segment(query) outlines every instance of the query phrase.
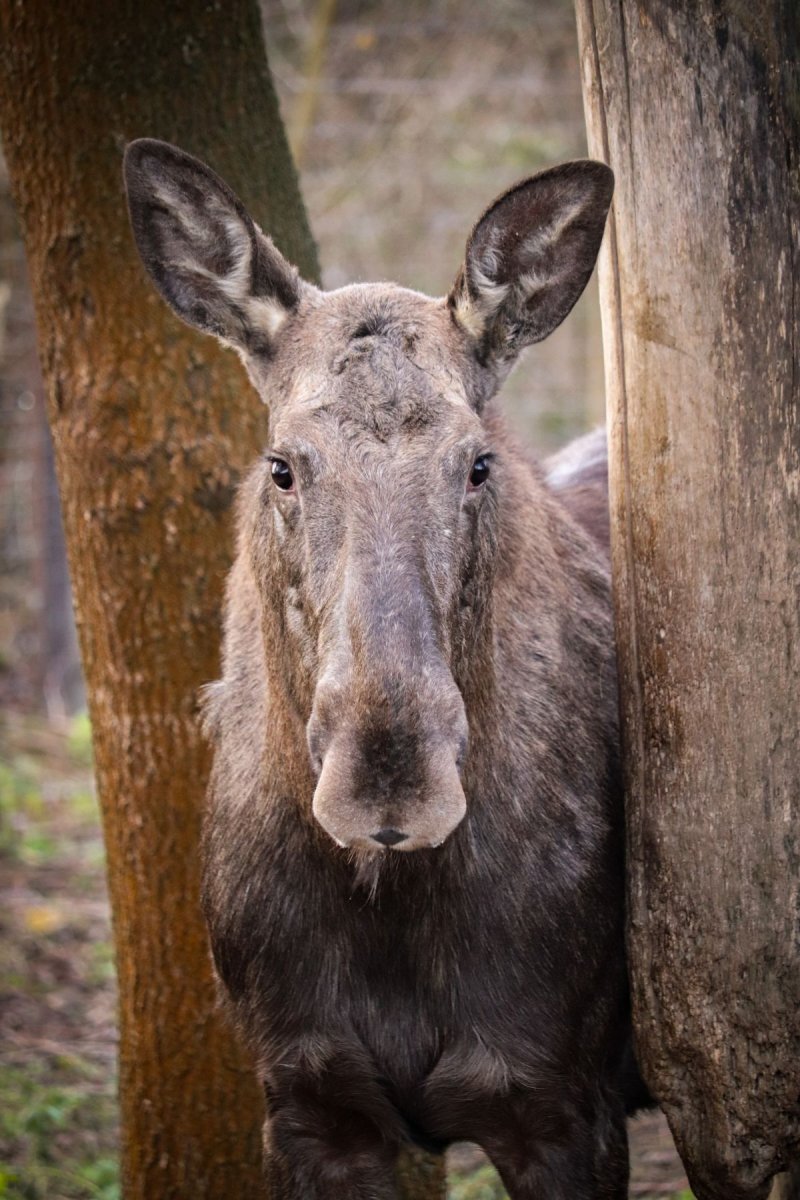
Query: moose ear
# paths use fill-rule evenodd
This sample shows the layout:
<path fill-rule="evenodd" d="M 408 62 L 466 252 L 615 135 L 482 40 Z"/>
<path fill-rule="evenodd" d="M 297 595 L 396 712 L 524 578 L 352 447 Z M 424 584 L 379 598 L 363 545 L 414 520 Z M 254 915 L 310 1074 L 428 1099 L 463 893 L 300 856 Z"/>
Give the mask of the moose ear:
<path fill-rule="evenodd" d="M 476 344 L 476 352 L 483 361 L 513 359 L 525 345 L 542 340 L 557 327 L 573 307 L 587 283 L 596 260 L 613 191 L 613 172 L 603 163 L 588 160 L 568 163 L 545 171 L 521 183 L 499 197 L 477 223 L 468 240 L 465 261 L 447 300 L 455 318 Z"/>
<path fill-rule="evenodd" d="M 124 174 L 133 233 L 141 259 L 161 295 L 184 321 L 250 353 L 268 352 L 277 333 L 298 305 L 302 284 L 297 273 L 251 219 L 244 206 L 223 180 L 197 159 L 166 143 L 143 138 L 128 145 L 124 160 Z"/>

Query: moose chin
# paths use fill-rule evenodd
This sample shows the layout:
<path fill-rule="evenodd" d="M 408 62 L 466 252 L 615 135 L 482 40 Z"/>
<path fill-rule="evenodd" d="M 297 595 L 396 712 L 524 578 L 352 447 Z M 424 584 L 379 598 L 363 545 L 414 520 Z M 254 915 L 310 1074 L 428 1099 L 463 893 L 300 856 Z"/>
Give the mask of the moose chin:
<path fill-rule="evenodd" d="M 573 162 L 544 171 L 499 196 L 474 226 L 450 294 L 436 299 L 390 284 L 359 284 L 327 293 L 302 280 L 225 184 L 207 167 L 174 147 L 146 139 L 128 147 L 125 172 L 134 235 L 145 267 L 179 317 L 236 349 L 269 412 L 269 442 L 239 491 L 237 557 L 227 586 L 223 678 L 208 693 L 207 722 L 215 751 L 204 837 L 204 904 L 217 971 L 266 1095 L 265 1173 L 271 1196 L 289 1200 L 391 1200 L 398 1196 L 393 1160 L 408 1140 L 437 1149 L 462 1138 L 482 1145 L 515 1200 L 620 1200 L 628 1194 L 626 1107 L 640 1087 L 632 1061 L 624 944 L 623 828 L 608 552 L 605 440 L 592 434 L 540 467 L 505 427 L 497 392 L 522 348 L 547 336 L 568 315 L 592 272 L 612 195 L 612 174 L 601 162 Z"/>

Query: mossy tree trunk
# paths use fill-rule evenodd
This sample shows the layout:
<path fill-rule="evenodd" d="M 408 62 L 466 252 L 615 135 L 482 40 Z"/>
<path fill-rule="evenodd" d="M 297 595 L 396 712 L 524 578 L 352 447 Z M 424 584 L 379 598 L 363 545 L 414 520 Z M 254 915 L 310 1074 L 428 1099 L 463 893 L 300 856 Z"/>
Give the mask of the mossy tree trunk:
<path fill-rule="evenodd" d="M 628 797 L 629 939 L 637 1043 L 645 1077 L 664 1107 L 699 1200 L 752 1200 L 768 1195 L 771 1177 L 800 1157 L 800 360 L 800 86 L 798 76 L 800 12 L 795 0 L 576 0 L 591 151 L 614 167 L 618 186 L 600 274 L 610 423 L 613 552 Z M 783 1197 L 799 1195 L 797 1168 L 776 1185 Z"/>

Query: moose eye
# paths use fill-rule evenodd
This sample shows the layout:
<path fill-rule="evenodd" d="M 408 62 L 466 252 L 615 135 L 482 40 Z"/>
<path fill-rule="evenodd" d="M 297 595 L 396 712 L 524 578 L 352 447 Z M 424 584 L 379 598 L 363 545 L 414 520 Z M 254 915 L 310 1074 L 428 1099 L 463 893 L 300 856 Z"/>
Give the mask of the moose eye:
<path fill-rule="evenodd" d="M 274 459 L 271 465 L 271 473 L 273 481 L 278 488 L 283 491 L 291 491 L 294 481 L 290 467 L 284 460 Z"/>
<path fill-rule="evenodd" d="M 477 489 L 485 483 L 490 473 L 490 465 L 488 455 L 481 455 L 475 461 L 472 467 L 469 478 L 469 485 L 470 489 Z"/>

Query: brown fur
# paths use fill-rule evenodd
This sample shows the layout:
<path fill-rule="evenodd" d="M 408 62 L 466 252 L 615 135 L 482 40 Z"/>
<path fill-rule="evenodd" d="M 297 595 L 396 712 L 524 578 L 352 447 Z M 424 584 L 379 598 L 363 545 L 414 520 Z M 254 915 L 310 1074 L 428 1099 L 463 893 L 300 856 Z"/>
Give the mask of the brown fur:
<path fill-rule="evenodd" d="M 391 1162 L 404 1139 L 440 1148 L 455 1139 L 477 1140 L 494 1160 L 512 1197 L 587 1200 L 628 1194 L 624 1104 L 616 1081 L 629 1038 L 623 936 L 622 822 L 609 578 L 597 501 L 603 490 L 596 449 L 557 467 L 552 487 L 510 436 L 492 398 L 518 348 L 550 331 L 573 305 L 592 267 L 610 197 L 610 174 L 597 164 L 573 164 L 544 173 L 501 198 L 478 223 L 451 298 L 437 301 L 390 285 L 363 285 L 325 294 L 300 282 L 206 168 L 156 143 L 137 143 L 129 154 L 128 181 L 136 240 L 154 278 L 179 313 L 237 345 L 271 413 L 269 454 L 255 466 L 240 494 L 238 556 L 228 584 L 223 678 L 208 695 L 208 722 L 216 747 L 204 849 L 204 900 L 217 970 L 251 1049 L 267 1097 L 266 1162 L 274 1200 L 388 1200 L 396 1196 Z M 295 489 L 281 493 L 271 476 L 274 457 L 290 464 Z M 489 454 L 490 478 L 474 490 L 467 485 L 476 458 Z M 395 849 L 385 848 L 375 834 L 388 828 L 405 836 Z M 222 214 L 232 245 L 210 251 Z M 247 328 L 262 304 L 270 305 L 268 327 Z M 230 263 L 250 283 L 237 302 Z M 191 204 L 175 181 L 182 169 L 192 178 Z M 172 224 L 163 222 L 164 195 L 172 196 Z M 196 191 L 210 197 L 198 216 Z"/>

